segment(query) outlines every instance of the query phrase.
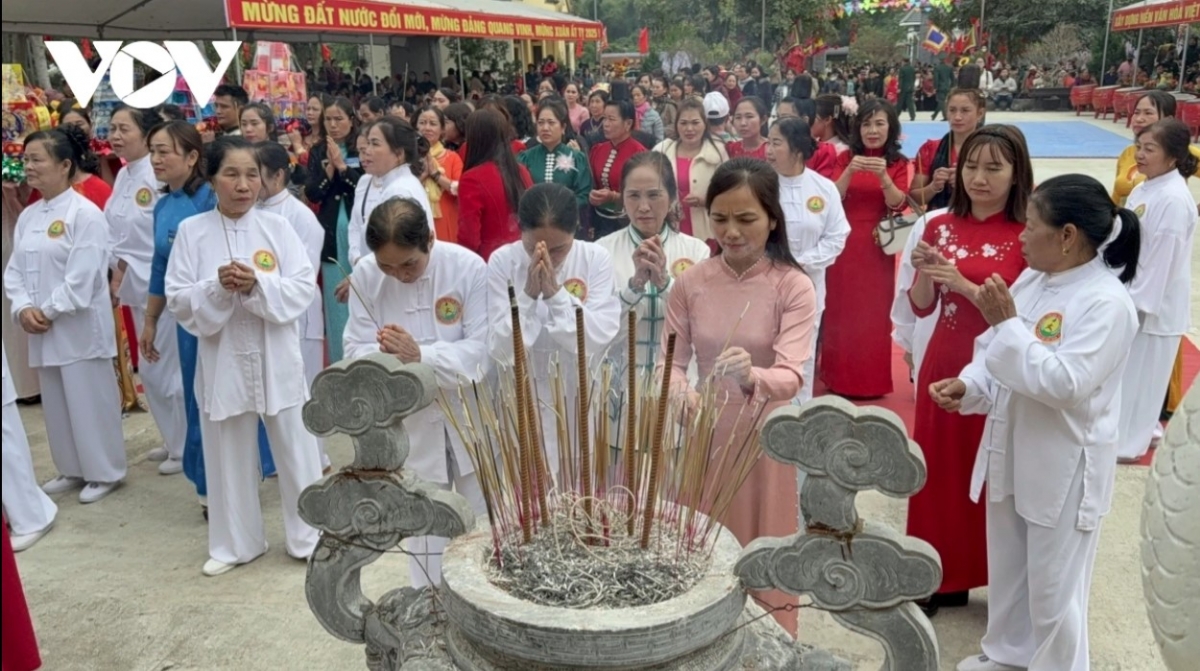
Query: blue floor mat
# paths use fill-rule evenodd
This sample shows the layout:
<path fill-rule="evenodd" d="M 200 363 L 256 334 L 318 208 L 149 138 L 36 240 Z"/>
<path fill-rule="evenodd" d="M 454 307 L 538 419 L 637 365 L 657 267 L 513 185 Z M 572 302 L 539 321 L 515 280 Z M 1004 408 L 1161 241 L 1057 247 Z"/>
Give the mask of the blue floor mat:
<path fill-rule="evenodd" d="M 1124 149 L 1132 143 L 1131 139 L 1121 134 L 1103 129 L 1082 121 L 1032 121 L 1014 123 L 1025 135 L 1032 158 L 1117 158 Z M 920 147 L 927 140 L 941 138 L 948 130 L 948 124 L 943 121 L 921 121 L 911 122 L 902 120 L 903 153 L 912 160 Z M 1114 124 L 1114 128 L 1124 132 L 1124 126 Z"/>

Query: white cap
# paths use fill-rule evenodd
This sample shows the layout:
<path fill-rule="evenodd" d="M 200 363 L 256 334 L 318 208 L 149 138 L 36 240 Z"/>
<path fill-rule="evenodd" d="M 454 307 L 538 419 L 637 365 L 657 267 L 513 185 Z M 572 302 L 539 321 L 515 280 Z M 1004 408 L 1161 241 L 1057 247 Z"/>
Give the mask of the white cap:
<path fill-rule="evenodd" d="M 728 101 L 726 97 L 720 93 L 715 91 L 707 93 L 703 100 L 703 105 L 706 117 L 710 120 L 717 120 L 725 118 L 729 116 L 730 110 Z"/>

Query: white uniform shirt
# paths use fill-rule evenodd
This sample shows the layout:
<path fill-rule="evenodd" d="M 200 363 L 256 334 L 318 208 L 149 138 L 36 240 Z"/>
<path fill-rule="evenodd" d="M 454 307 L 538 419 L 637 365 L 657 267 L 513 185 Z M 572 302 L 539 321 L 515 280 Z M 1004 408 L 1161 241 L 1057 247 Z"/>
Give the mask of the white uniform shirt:
<path fill-rule="evenodd" d="M 577 384 L 575 306 L 585 306 L 585 342 L 590 363 L 599 361 L 618 332 L 622 306 L 617 296 L 611 257 L 605 249 L 597 244 L 577 240 L 555 274 L 561 290 L 548 299 L 533 300 L 524 292 L 530 261 L 521 241 L 502 246 L 493 253 L 488 262 L 488 283 L 490 331 L 490 352 L 499 363 L 510 366 L 513 362 L 511 309 L 508 294 L 508 284 L 514 285 L 520 310 L 523 339 L 529 354 L 530 376 L 539 381 L 549 380 L 553 370 L 552 361 L 558 359 L 567 378 L 567 389 Z M 541 396 L 548 402 L 554 397 Z"/>
<path fill-rule="evenodd" d="M 19 313 L 27 307 L 39 307 L 53 325 L 46 333 L 28 335 L 30 367 L 61 366 L 85 360 L 116 357 L 115 329 L 107 279 L 109 252 L 107 223 L 101 209 L 72 188 L 50 200 L 42 200 L 27 207 L 18 218 L 14 233 L 14 248 L 4 275 L 4 287 L 11 304 L 11 314 L 19 329 Z"/>
<path fill-rule="evenodd" d="M 1142 322 L 1141 330 L 1149 335 L 1170 336 L 1183 335 L 1189 327 L 1192 247 L 1196 221 L 1196 204 L 1188 189 L 1186 180 L 1176 169 L 1166 174 L 1143 182 L 1132 190 L 1126 201 L 1126 207 L 1137 214 L 1142 224 L 1141 248 L 1137 273 L 1129 289 Z"/>
<path fill-rule="evenodd" d="M 843 250 L 851 230 L 843 208 L 841 197 L 834 183 L 811 169 L 807 169 L 797 177 L 780 177 L 780 201 L 786 220 L 786 229 L 790 251 L 813 282 L 816 292 L 818 313 L 825 308 L 825 270 L 834 263 Z"/>
<path fill-rule="evenodd" d="M 357 294 L 352 290 L 349 299 L 349 320 L 344 331 L 344 350 L 347 357 L 357 358 L 380 352 L 376 335 L 380 327 L 392 324 L 407 330 L 421 347 L 421 362 L 432 367 L 448 402 L 461 413 L 458 391 L 461 383 L 483 380 L 489 368 L 486 263 L 474 252 L 450 242 L 435 242 L 430 249 L 429 262 L 423 274 L 414 283 L 406 283 L 382 273 L 371 253 L 356 265 L 352 278 Z M 472 463 L 456 430 L 449 424 L 439 403 L 434 403 L 404 420 L 413 448 L 406 465 L 431 482 L 448 483 L 445 441 L 449 439 L 460 475 L 473 473 Z M 358 294 L 368 303 L 371 311 L 364 309 Z"/>
<path fill-rule="evenodd" d="M 1084 531 L 1096 529 L 1100 518 L 1110 510 L 1115 476 L 1121 376 L 1137 327 L 1137 317 L 1128 290 L 1099 259 L 1055 276 L 1027 269 L 1010 288 L 1019 314 L 977 338 L 975 358 L 959 375 L 968 388 L 963 400 L 963 413 L 989 413 L 974 467 L 970 496 L 977 502 L 986 481 L 991 502 L 1013 495 L 1017 513 L 1033 525 L 1056 527 L 1080 459 L 1084 461 L 1082 502 L 1075 514 L 1075 528 Z"/>
<path fill-rule="evenodd" d="M 413 174 L 411 166 L 406 164 L 397 167 L 380 177 L 363 176 L 357 184 L 354 202 L 348 227 L 349 252 L 348 257 L 355 266 L 358 260 L 369 252 L 365 238 L 366 226 L 371 214 L 378 205 L 393 197 L 411 198 L 421 205 L 425 212 L 430 230 L 434 229 L 434 218 L 426 190 L 417 177 Z"/>
<path fill-rule="evenodd" d="M 665 324 L 667 301 L 675 279 L 695 264 L 710 257 L 711 251 L 707 244 L 697 238 L 665 228 L 660 237 L 667 260 L 668 278 L 666 288 L 660 291 L 648 283 L 641 294 L 629 288 L 629 282 L 636 271 L 632 255 L 644 239 L 632 225 L 599 239 L 596 243 L 609 252 L 623 310 L 635 309 L 637 314 L 637 365 L 644 369 L 653 369 L 660 344 L 661 331 Z M 623 365 L 627 356 L 627 322 L 623 315 L 619 322 L 619 329 L 608 356 Z"/>
<path fill-rule="evenodd" d="M 165 277 L 167 305 L 183 327 L 200 339 L 196 383 L 199 404 L 214 422 L 250 412 L 271 416 L 307 401 L 308 389 L 304 381 L 304 369 L 299 342 L 298 321 L 311 305 L 316 288 L 315 273 L 304 245 L 290 223 L 281 217 L 253 208 L 238 221 L 223 217 L 216 209 L 185 219 L 179 226 Z M 230 250 L 237 261 L 255 268 L 257 281 L 250 294 L 230 293 L 219 284 L 217 269 L 230 262 Z"/>
<path fill-rule="evenodd" d="M 950 211 L 947 207 L 930 211 L 916 221 L 911 230 L 902 254 L 897 289 L 891 312 L 891 318 L 893 325 L 893 341 L 904 350 L 912 354 L 914 371 L 919 371 L 925 350 L 936 326 L 937 312 L 922 318 L 917 317 L 913 311 L 909 300 L 908 293 L 912 286 L 916 273 L 911 261 L 911 256 L 917 245 L 921 241 L 926 223 Z"/>
<path fill-rule="evenodd" d="M 260 203 L 259 207 L 265 211 L 281 216 L 291 224 L 307 250 L 309 260 L 315 269 L 321 267 L 321 254 L 325 238 L 324 230 L 313 211 L 286 189 L 271 198 Z M 314 298 L 308 309 L 300 320 L 300 339 L 305 340 L 324 340 L 323 296 L 321 291 L 316 291 Z"/>
<path fill-rule="evenodd" d="M 150 273 L 155 246 L 154 233 L 154 210 L 162 185 L 155 177 L 149 156 L 125 164 L 116 176 L 112 193 L 103 210 L 108 223 L 113 259 L 126 261 L 127 267 L 118 294 L 122 303 L 143 309 L 147 304 Z"/>

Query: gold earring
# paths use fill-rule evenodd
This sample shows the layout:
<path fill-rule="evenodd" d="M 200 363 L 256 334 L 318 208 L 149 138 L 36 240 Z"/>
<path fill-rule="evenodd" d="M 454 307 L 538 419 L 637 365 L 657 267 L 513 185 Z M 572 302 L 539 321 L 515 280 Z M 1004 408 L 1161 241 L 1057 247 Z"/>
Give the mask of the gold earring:
<path fill-rule="evenodd" d="M 1065 247 L 1063 248 L 1062 249 L 1062 254 L 1064 257 L 1069 255 L 1069 249 Z"/>

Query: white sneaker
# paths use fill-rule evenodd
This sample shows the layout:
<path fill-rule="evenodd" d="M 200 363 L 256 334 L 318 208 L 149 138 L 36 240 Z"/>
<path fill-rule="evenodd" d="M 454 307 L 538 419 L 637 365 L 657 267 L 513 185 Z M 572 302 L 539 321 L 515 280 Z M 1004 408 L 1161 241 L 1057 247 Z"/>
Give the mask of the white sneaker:
<path fill-rule="evenodd" d="M 117 488 L 120 484 L 119 482 L 105 483 L 89 482 L 86 486 L 80 493 L 79 500 L 81 504 L 88 504 L 100 501 Z"/>
<path fill-rule="evenodd" d="M 49 525 L 38 531 L 29 534 L 13 535 L 10 538 L 12 546 L 14 552 L 21 552 L 30 548 L 49 532 L 53 526 L 53 520 Z"/>
<path fill-rule="evenodd" d="M 987 655 L 981 654 L 975 656 L 969 657 L 960 662 L 956 667 L 956 671 L 1025 671 L 1025 667 L 1019 667 L 1003 664 L 990 659 Z"/>
<path fill-rule="evenodd" d="M 60 475 L 42 485 L 42 490 L 49 495 L 53 495 L 65 493 L 83 487 L 85 483 L 82 478 L 69 477 Z"/>
<path fill-rule="evenodd" d="M 147 453 L 147 460 L 153 462 L 161 462 L 167 460 L 169 457 L 169 453 L 165 447 L 159 447 L 151 450 Z"/>
<path fill-rule="evenodd" d="M 158 467 L 158 472 L 162 475 L 172 475 L 177 474 L 183 471 L 182 461 L 178 459 L 169 458 L 161 462 Z"/>
<path fill-rule="evenodd" d="M 243 564 L 229 564 L 211 558 L 205 562 L 202 568 L 203 575 L 210 577 L 214 577 L 222 575 Z M 269 544 L 265 544 L 263 553 L 251 560 L 251 562 L 264 555 L 269 549 Z"/>

